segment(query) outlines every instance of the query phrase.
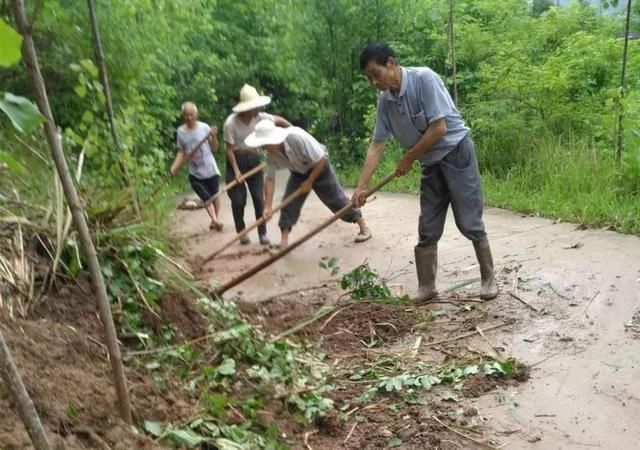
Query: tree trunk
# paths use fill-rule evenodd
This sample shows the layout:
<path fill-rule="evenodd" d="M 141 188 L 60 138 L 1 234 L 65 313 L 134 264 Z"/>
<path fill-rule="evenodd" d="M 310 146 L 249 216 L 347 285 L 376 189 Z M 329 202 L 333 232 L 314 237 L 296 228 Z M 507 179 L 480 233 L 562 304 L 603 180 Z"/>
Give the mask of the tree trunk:
<path fill-rule="evenodd" d="M 54 119 L 50 109 L 48 98 L 44 81 L 41 73 L 33 40 L 27 20 L 23 0 L 12 0 L 12 5 L 18 31 L 23 36 L 22 53 L 38 107 L 45 120 L 44 126 L 48 143 L 65 195 L 69 207 L 71 211 L 83 253 L 87 261 L 94 289 L 97 296 L 99 313 L 104 329 L 106 343 L 112 368 L 117 397 L 122 418 L 128 423 L 132 423 L 131 410 L 124 372 L 108 297 L 99 264 L 96 252 L 86 220 L 84 211 L 81 206 L 76 189 L 68 169 Z"/>
<path fill-rule="evenodd" d="M 38 450 L 49 450 L 51 447 L 43 428 L 41 422 L 27 391 L 12 358 L 1 330 L 0 331 L 0 374 L 7 385 L 18 410 L 20 416 L 22 420 L 34 446 Z"/>
<path fill-rule="evenodd" d="M 114 115 L 113 106 L 108 76 L 100 34 L 99 29 L 95 5 L 93 0 L 87 0 L 94 44 L 96 61 L 98 67 L 100 79 L 105 97 L 108 117 L 113 142 L 118 154 L 117 159 L 119 167 L 122 173 L 125 187 L 130 187 L 130 178 L 125 164 L 122 159 L 123 155 L 123 150 L 121 142 L 118 135 Z M 132 192 L 132 197 L 131 201 L 136 217 L 140 220 L 141 216 L 138 197 L 136 192 Z"/>
<path fill-rule="evenodd" d="M 620 88 L 620 101 L 617 125 L 616 142 L 616 159 L 621 159 L 624 148 L 624 126 L 623 122 L 624 118 L 624 106 L 623 102 L 625 93 L 626 69 L 628 54 L 629 24 L 630 23 L 631 7 L 632 0 L 628 0 L 627 6 L 625 27 L 624 34 L 624 44 Z"/>

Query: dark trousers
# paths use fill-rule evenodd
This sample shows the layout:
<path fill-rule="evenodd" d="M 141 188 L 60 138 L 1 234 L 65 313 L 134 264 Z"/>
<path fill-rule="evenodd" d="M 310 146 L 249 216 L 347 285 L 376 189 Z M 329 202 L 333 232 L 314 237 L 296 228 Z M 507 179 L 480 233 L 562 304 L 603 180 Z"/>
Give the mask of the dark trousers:
<path fill-rule="evenodd" d="M 263 216 L 264 206 L 264 173 L 262 170 L 245 180 L 245 182 L 227 191 L 227 193 L 231 201 L 232 212 L 236 230 L 238 233 L 245 229 L 244 214 L 247 198 L 247 186 L 254 206 L 256 221 Z M 245 173 L 259 165 L 261 163 L 259 154 L 257 152 L 237 151 L 235 155 L 238 167 L 241 173 Z M 230 163 L 227 161 L 226 178 L 227 184 L 235 180 L 235 175 Z M 258 228 L 259 235 L 266 235 L 266 224 L 262 224 Z"/>
<path fill-rule="evenodd" d="M 346 206 L 350 202 L 339 182 L 331 164 L 327 161 L 320 174 L 313 184 L 313 190 L 321 201 L 326 206 L 334 213 Z M 286 207 L 281 210 L 279 221 L 279 227 L 283 230 L 290 230 L 297 222 L 300 216 L 301 211 L 308 194 L 298 197 Z M 308 177 L 310 173 L 302 174 L 294 172 L 290 172 L 290 176 L 288 180 L 283 198 L 285 198 L 297 190 Z M 362 215 L 359 209 L 353 208 L 341 218 L 346 222 L 355 223 Z"/>
<path fill-rule="evenodd" d="M 483 201 L 479 170 L 473 140 L 467 136 L 448 154 L 440 161 L 433 165 L 423 167 L 422 171 L 420 195 L 419 246 L 424 247 L 436 244 L 442 236 L 449 204 L 451 205 L 457 227 L 464 236 L 474 242 L 478 242 L 487 238 L 482 218 L 483 208 Z"/>

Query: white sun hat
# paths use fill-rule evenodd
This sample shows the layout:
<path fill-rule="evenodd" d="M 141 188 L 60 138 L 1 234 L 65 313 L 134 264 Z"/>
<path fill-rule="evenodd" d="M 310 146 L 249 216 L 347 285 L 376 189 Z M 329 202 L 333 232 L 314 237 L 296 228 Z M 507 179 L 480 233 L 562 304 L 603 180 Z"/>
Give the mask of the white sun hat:
<path fill-rule="evenodd" d="M 271 98 L 268 96 L 264 96 L 260 95 L 254 87 L 246 84 L 240 89 L 240 101 L 237 105 L 232 108 L 233 112 L 239 113 L 244 112 L 267 105 L 271 102 Z"/>
<path fill-rule="evenodd" d="M 280 144 L 284 141 L 288 134 L 288 128 L 277 127 L 273 121 L 266 119 L 258 122 L 255 127 L 254 131 L 245 139 L 245 144 L 250 147 L 260 147 L 264 145 L 273 145 Z"/>

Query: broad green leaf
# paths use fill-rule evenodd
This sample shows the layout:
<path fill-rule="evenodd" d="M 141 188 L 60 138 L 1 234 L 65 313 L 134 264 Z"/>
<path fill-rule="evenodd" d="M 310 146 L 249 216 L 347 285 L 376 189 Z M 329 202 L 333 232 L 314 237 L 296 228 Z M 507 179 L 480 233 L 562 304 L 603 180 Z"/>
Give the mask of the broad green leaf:
<path fill-rule="evenodd" d="M 167 439 L 178 445 L 183 445 L 189 448 L 194 448 L 206 440 L 194 432 L 190 430 L 173 430 L 165 434 Z"/>
<path fill-rule="evenodd" d="M 82 116 L 82 120 L 83 122 L 88 124 L 92 124 L 94 120 L 94 116 L 92 112 L 90 111 L 85 111 Z"/>
<path fill-rule="evenodd" d="M 44 121 L 44 118 L 39 112 L 35 105 L 27 99 L 23 97 L 17 96 L 7 92 L 1 100 L 0 98 L 0 109 L 6 113 L 12 122 L 15 128 L 21 132 L 26 133 L 31 133 L 39 125 Z"/>
<path fill-rule="evenodd" d="M 0 67 L 8 68 L 19 62 L 21 57 L 21 47 L 22 37 L 10 26 L 6 22 L 0 18 Z"/>
<path fill-rule="evenodd" d="M 161 367 L 160 363 L 157 361 L 153 361 L 148 363 L 145 365 L 145 368 L 149 370 L 153 370 L 157 369 Z"/>
<path fill-rule="evenodd" d="M 215 444 L 218 448 L 220 450 L 245 450 L 246 447 L 240 444 L 224 438 L 219 438 L 215 440 Z"/>
<path fill-rule="evenodd" d="M 159 422 L 149 421 L 145 421 L 144 424 L 144 428 L 147 432 L 156 437 L 159 437 L 162 433 L 164 429 L 164 424 L 163 424 Z"/>
<path fill-rule="evenodd" d="M 217 373 L 221 375 L 230 375 L 234 374 L 236 369 L 236 365 L 234 360 L 230 358 L 225 358 L 223 362 L 221 364 L 217 369 Z"/>
<path fill-rule="evenodd" d="M 0 151 L 0 163 L 4 163 L 11 170 L 19 174 L 24 174 L 26 171 L 24 167 L 16 160 L 12 156 L 5 152 Z"/>
<path fill-rule="evenodd" d="M 98 73 L 98 69 L 97 68 L 91 60 L 87 59 L 84 59 L 80 61 L 80 63 L 93 77 L 97 77 Z"/>
<path fill-rule="evenodd" d="M 87 89 L 85 85 L 78 85 L 74 87 L 74 90 L 76 93 L 80 98 L 84 98 L 87 92 Z"/>
<path fill-rule="evenodd" d="M 387 446 L 389 448 L 393 448 L 398 447 L 402 444 L 402 440 L 396 437 L 397 438 L 393 438 L 388 441 Z"/>

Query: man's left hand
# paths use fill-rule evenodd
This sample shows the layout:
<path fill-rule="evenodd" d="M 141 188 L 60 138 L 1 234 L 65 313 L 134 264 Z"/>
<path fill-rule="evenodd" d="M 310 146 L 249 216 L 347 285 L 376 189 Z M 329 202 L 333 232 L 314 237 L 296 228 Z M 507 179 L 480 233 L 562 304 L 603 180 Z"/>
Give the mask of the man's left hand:
<path fill-rule="evenodd" d="M 403 176 L 408 173 L 411 169 L 414 161 L 416 160 L 408 155 L 404 155 L 400 160 L 397 165 L 395 173 L 396 173 L 396 176 Z"/>

